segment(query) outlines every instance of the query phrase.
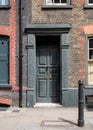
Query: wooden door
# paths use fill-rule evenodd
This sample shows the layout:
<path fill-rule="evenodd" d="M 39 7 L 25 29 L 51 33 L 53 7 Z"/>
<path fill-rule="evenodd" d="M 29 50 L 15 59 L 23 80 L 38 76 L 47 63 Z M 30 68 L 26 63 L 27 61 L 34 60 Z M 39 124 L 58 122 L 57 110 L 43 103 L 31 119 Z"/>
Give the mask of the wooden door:
<path fill-rule="evenodd" d="M 59 102 L 59 85 L 60 87 L 59 82 L 59 49 L 57 47 L 51 46 L 39 46 L 37 49 L 37 90 L 36 88 L 37 92 L 36 91 L 37 98 L 37 102 L 44 102 L 44 103 L 48 102 L 52 103 L 50 102 Z"/>

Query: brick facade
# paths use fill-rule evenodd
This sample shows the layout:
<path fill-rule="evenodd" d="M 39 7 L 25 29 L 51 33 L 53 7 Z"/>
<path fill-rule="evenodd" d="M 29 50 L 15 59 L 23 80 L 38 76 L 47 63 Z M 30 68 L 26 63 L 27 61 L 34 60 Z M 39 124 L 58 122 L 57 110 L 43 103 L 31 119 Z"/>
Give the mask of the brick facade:
<path fill-rule="evenodd" d="M 14 95 L 13 92 L 14 90 L 12 89 L 16 88 L 16 77 L 17 79 L 16 74 L 16 29 L 17 31 L 16 27 L 17 23 L 16 22 L 16 2 L 12 0 L 10 0 L 10 8 L 0 8 L 0 36 L 9 36 L 9 84 L 10 84 L 13 86 L 10 88 L 6 86 L 6 88 L 3 84 L 3 88 L 1 85 L 0 88 L 0 103 L 3 104 L 12 105 L 14 103 L 13 99 Z M 16 105 L 18 104 L 18 100 L 17 99 L 17 103 Z"/>
<path fill-rule="evenodd" d="M 73 6 L 72 9 L 68 9 L 56 8 L 58 9 L 52 8 L 42 8 L 43 4 L 43 0 L 34 0 L 30 1 L 26 0 L 23 4 L 24 9 L 23 12 L 23 17 L 24 31 L 27 24 L 65 24 L 67 23 L 71 25 L 72 26 L 69 32 L 69 54 L 68 61 L 69 79 L 69 85 L 68 87 L 72 89 L 72 88 L 76 88 L 72 90 L 76 90 L 78 86 L 78 80 L 81 79 L 83 80 L 85 87 L 86 85 L 86 73 L 87 75 L 86 68 L 86 35 L 89 34 L 93 34 L 93 9 L 91 8 L 84 8 L 86 1 L 84 0 L 71 0 L 72 6 Z M 23 36 L 24 42 L 24 73 L 23 80 L 24 78 L 24 83 L 25 87 L 27 83 L 27 76 L 26 78 L 27 70 L 27 63 L 28 65 L 27 58 L 27 51 L 25 48 L 28 42 L 27 37 L 27 33 L 24 33 L 24 38 Z M 74 95 L 75 97 L 75 93 L 71 95 Z"/>
<path fill-rule="evenodd" d="M 28 76 L 27 72 L 28 62 L 27 55 L 28 53 L 26 47 L 28 43 L 28 37 L 25 28 L 28 24 L 69 24 L 72 26 L 69 32 L 69 49 L 68 54 L 69 52 L 68 59 L 69 82 L 69 88 L 77 88 L 77 83 L 79 79 L 83 79 L 84 85 L 86 85 L 86 35 L 88 35 L 93 34 L 93 9 L 91 8 L 85 9 L 84 6 L 86 2 L 84 1 L 86 0 L 72 0 L 72 9 L 64 9 L 60 8 L 54 9 L 56 8 L 50 9 L 46 8 L 42 8 L 43 4 L 43 0 L 34 0 L 28 1 L 30 0 L 26 0 L 22 2 L 22 6 L 23 18 L 22 16 L 23 24 L 23 73 L 23 100 L 24 107 L 26 104 L 26 92 L 25 94 L 28 84 L 28 80 L 27 82 Z M 11 97 L 7 98 L 10 104 L 12 100 L 12 105 L 18 105 L 19 99 L 19 68 L 18 70 L 19 64 L 19 57 L 18 59 L 19 51 L 19 33 L 18 20 L 19 15 L 18 8 L 19 8 L 18 4 L 18 0 L 16 1 L 10 0 L 10 4 L 11 8 L 9 9 L 0 9 L 0 17 L 3 19 L 0 19 L 0 35 L 5 35 L 10 37 L 10 55 L 9 59 L 10 64 L 9 66 L 10 84 L 12 85 L 12 89 L 9 89 L 5 95 L 5 98 L 8 92 L 10 96 Z M 6 92 L 4 91 L 8 89 L 6 88 L 4 89 L 0 89 L 0 94 L 2 95 L 2 92 Z M 0 96 L 1 97 L 0 102 L 3 103 L 3 99 L 4 97 Z"/>
<path fill-rule="evenodd" d="M 40 22 L 41 24 L 48 23 L 52 24 L 55 23 L 59 24 L 62 23 L 68 23 L 72 25 L 72 27 L 69 33 L 70 39 L 69 56 L 69 86 L 72 87 L 76 87 L 77 85 L 77 81 L 82 78 L 84 80 L 84 84 L 86 79 L 85 75 L 86 71 L 85 68 L 87 68 L 82 66 L 84 65 L 85 67 L 85 58 L 86 60 L 85 53 L 85 39 L 86 34 L 93 34 L 93 30 L 91 27 L 93 26 L 93 17 L 92 19 L 93 10 L 91 9 L 84 9 L 85 0 L 80 1 L 82 0 L 75 1 L 77 0 L 72 0 L 72 4 L 73 8 L 71 9 L 44 9 L 42 8 L 43 2 L 43 0 L 32 0 L 32 2 L 28 1 L 30 2 L 27 1 L 27 6 L 24 5 L 25 14 L 27 14 L 27 12 L 31 13 L 31 15 L 27 15 L 22 16 L 27 18 L 24 21 L 24 25 L 32 23 L 32 24 L 35 23 L 39 24 Z M 29 2 L 29 7 L 32 3 L 31 9 L 32 10 L 28 9 L 28 4 Z M 26 41 L 26 37 L 24 35 L 24 38 L 25 40 Z M 26 45 L 26 43 L 25 41 L 24 45 L 25 47 Z M 91 29 L 92 31 L 90 31 L 90 27 Z M 82 58 L 81 56 L 82 54 Z"/>

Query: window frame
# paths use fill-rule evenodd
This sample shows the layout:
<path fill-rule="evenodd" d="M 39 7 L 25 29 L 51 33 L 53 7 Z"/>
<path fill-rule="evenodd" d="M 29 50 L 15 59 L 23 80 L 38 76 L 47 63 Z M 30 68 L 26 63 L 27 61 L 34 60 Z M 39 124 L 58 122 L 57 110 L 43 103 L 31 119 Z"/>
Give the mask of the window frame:
<path fill-rule="evenodd" d="M 93 4 L 91 4 L 90 5 L 89 0 L 85 0 L 84 10 L 85 9 L 93 9 Z"/>
<path fill-rule="evenodd" d="M 89 5 L 93 5 L 93 3 L 89 3 L 89 0 L 87 0 L 87 4 Z"/>
<path fill-rule="evenodd" d="M 53 9 L 53 8 L 56 9 L 54 8 L 58 9 L 56 8 L 60 9 L 58 8 L 67 9 L 72 9 L 73 7 L 71 3 L 72 3 L 71 0 L 67 0 L 67 4 L 63 4 L 59 3 L 60 4 L 55 3 L 51 4 L 53 3 L 49 4 L 46 4 L 46 0 L 43 0 L 43 4 L 42 8 L 44 9 L 44 8 L 48 9 L 46 8 L 50 9 L 48 8 Z"/>
<path fill-rule="evenodd" d="M 10 0 L 6 0 L 8 1 L 8 4 L 0 4 L 0 9 L 9 9 L 10 7 Z M 3 1 L 4 0 L 2 0 L 2 1 Z"/>
<path fill-rule="evenodd" d="M 89 59 L 89 39 L 93 39 L 93 34 L 89 34 L 91 35 L 86 35 L 86 88 L 93 88 L 93 82 L 89 82 L 89 62 L 93 62 L 93 59 Z"/>

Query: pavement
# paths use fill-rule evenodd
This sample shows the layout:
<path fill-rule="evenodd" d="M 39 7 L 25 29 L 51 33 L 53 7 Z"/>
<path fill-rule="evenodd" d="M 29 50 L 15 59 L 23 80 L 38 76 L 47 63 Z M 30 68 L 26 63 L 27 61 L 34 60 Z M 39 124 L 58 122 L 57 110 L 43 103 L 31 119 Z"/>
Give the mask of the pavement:
<path fill-rule="evenodd" d="M 11 107 L 7 109 L 0 109 L 0 130 L 82 130 L 92 130 L 93 128 L 93 110 L 88 111 L 85 107 L 84 109 L 84 126 L 82 127 L 78 127 L 78 108 L 74 107 L 70 108 L 61 107 L 43 108 L 25 108 Z"/>

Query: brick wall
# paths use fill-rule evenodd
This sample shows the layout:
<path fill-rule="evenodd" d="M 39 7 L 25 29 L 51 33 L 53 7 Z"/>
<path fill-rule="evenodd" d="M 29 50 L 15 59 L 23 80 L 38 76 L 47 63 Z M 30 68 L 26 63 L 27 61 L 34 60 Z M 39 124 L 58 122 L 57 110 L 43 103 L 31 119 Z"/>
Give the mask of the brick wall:
<path fill-rule="evenodd" d="M 72 87 L 76 87 L 79 79 L 83 79 L 85 84 L 86 72 L 86 68 L 85 59 L 86 61 L 85 52 L 86 47 L 85 40 L 85 35 L 91 33 L 93 34 L 93 31 L 91 28 L 92 31 L 89 31 L 91 27 L 93 24 L 93 9 L 84 9 L 83 7 L 85 3 L 85 0 L 72 0 L 72 2 L 73 8 L 71 9 L 42 9 L 43 0 L 32 0 L 31 20 L 31 23 L 65 23 L 69 23 L 73 26 L 72 27 L 69 33 L 70 37 L 69 55 L 69 85 Z M 83 33 L 81 28 L 81 27 L 83 28 Z M 29 15 L 28 17 L 30 18 Z M 86 32 L 87 29 L 87 34 Z"/>
<path fill-rule="evenodd" d="M 7 36 L 9 36 L 10 39 L 9 44 L 9 78 L 10 76 L 9 83 L 13 86 L 10 89 L 2 87 L 1 85 L 0 90 L 0 103 L 2 104 L 6 104 L 11 105 L 12 103 L 12 88 L 14 88 L 16 85 L 16 5 L 15 1 L 11 0 L 10 1 L 10 7 L 12 8 L 6 9 L 0 9 L 0 35 Z"/>

